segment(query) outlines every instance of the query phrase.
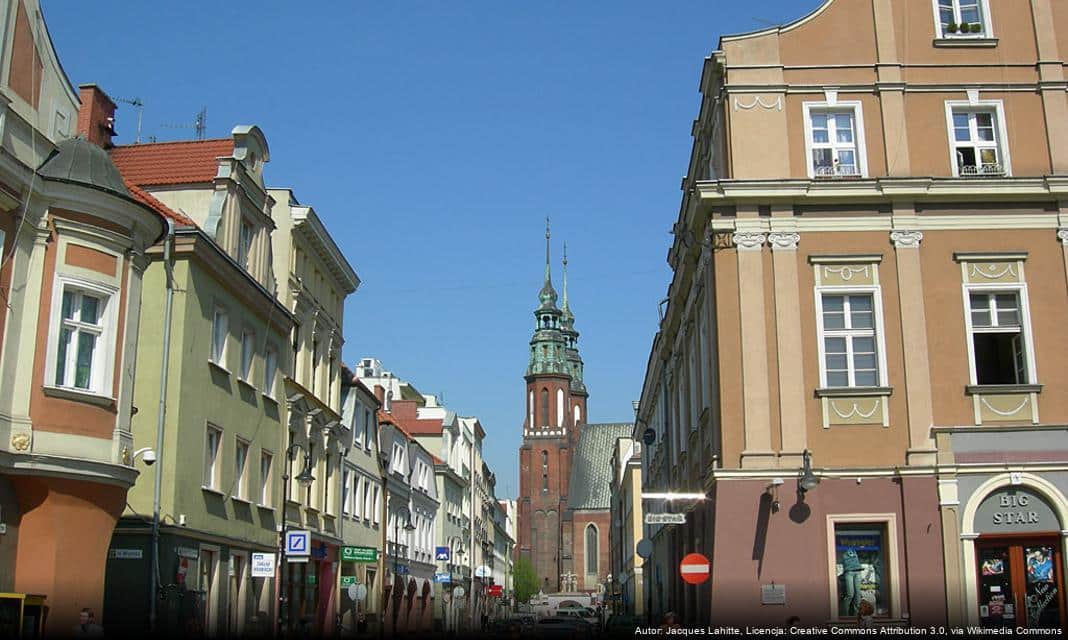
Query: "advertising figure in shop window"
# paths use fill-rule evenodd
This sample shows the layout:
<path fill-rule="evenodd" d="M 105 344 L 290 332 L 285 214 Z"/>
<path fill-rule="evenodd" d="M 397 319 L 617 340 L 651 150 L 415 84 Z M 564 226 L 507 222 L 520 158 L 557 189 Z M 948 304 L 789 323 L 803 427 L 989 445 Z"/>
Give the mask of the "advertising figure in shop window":
<path fill-rule="evenodd" d="M 843 554 L 842 560 L 843 570 L 842 576 L 843 584 L 843 592 L 841 606 L 847 616 L 856 615 L 859 611 L 861 600 L 861 587 L 864 571 L 856 550 L 850 547 Z"/>

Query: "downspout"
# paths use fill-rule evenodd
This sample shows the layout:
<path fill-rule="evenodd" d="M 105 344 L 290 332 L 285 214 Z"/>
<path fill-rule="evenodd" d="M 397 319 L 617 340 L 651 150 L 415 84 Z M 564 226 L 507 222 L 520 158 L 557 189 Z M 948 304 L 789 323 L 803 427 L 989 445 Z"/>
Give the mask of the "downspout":
<path fill-rule="evenodd" d="M 173 277 L 172 252 L 175 236 L 175 228 L 172 219 L 166 218 L 167 233 L 164 243 L 163 265 L 165 270 L 166 286 L 160 379 L 159 404 L 156 431 L 156 454 L 157 460 L 154 471 L 154 484 L 152 529 L 151 574 L 152 586 L 150 598 L 149 621 L 150 634 L 155 631 L 157 618 L 157 603 L 161 586 L 159 562 L 160 514 L 162 472 L 164 464 L 163 453 L 165 420 L 166 414 L 170 348 L 171 344 L 170 335 L 173 307 L 174 286 Z"/>

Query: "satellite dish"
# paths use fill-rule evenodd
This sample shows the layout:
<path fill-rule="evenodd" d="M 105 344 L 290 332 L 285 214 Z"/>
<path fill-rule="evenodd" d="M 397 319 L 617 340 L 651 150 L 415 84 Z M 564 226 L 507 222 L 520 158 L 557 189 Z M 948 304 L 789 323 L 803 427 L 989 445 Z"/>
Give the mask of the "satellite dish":
<path fill-rule="evenodd" d="M 643 433 L 642 440 L 648 447 L 655 443 L 656 439 L 656 434 L 655 430 L 651 428 L 647 428 Z"/>
<path fill-rule="evenodd" d="M 636 544 L 636 552 L 638 556 L 644 559 L 647 559 L 653 555 L 653 545 L 650 540 L 643 538 Z"/>

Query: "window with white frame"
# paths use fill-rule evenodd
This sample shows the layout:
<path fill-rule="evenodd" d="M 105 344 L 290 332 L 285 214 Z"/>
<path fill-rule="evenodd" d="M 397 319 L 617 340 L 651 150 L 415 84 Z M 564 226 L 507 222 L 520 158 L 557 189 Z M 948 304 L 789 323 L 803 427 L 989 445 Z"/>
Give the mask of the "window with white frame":
<path fill-rule="evenodd" d="M 226 310 L 221 307 L 216 307 L 213 314 L 212 331 L 211 362 L 225 368 L 226 347 L 229 327 L 228 324 L 229 319 Z"/>
<path fill-rule="evenodd" d="M 204 460 L 203 487 L 218 490 L 220 483 L 220 473 L 219 456 L 221 448 L 222 436 L 222 430 L 212 425 L 208 425 L 206 431 L 206 439 Z"/>
<path fill-rule="evenodd" d="M 1011 288 L 967 288 L 967 305 L 970 354 L 972 358 L 972 381 L 978 385 L 1023 384 L 1035 384 L 1031 358 L 1028 314 L 1026 307 L 1026 290 L 1018 285 Z"/>
<path fill-rule="evenodd" d="M 825 288 L 817 292 L 818 329 L 820 333 L 821 383 L 826 388 L 861 387 L 877 387 L 885 384 L 885 366 L 882 356 L 881 323 L 881 306 L 879 302 L 877 289 L 865 289 L 853 291 L 842 291 L 831 288 Z"/>
<path fill-rule="evenodd" d="M 1009 173 L 1009 165 L 1004 126 L 1004 120 L 1000 103 L 985 105 L 955 104 L 950 103 L 947 107 L 954 175 L 962 177 L 987 176 L 1001 176 Z"/>
<path fill-rule="evenodd" d="M 234 481 L 232 495 L 237 498 L 247 501 L 248 495 L 248 480 L 247 467 L 249 447 L 248 442 L 236 437 L 235 444 L 235 454 Z"/>
<path fill-rule="evenodd" d="M 363 418 L 362 403 L 356 400 L 353 416 L 353 431 L 354 443 L 357 449 L 362 448 L 365 428 L 362 422 Z"/>
<path fill-rule="evenodd" d="M 937 28 L 939 37 L 945 38 L 962 37 L 992 37 L 989 21 L 989 8 L 987 0 L 934 0 L 937 14 Z"/>
<path fill-rule="evenodd" d="M 352 509 L 352 514 L 353 519 L 358 519 L 363 516 L 363 508 L 365 500 L 363 495 L 364 487 L 364 479 L 357 474 L 353 472 L 351 497 Z"/>
<path fill-rule="evenodd" d="M 373 491 L 374 495 L 373 506 L 373 521 L 375 525 L 380 524 L 381 502 L 382 498 L 380 488 L 375 486 Z"/>
<path fill-rule="evenodd" d="M 324 456 L 325 476 L 324 499 L 324 511 L 329 515 L 336 515 L 335 495 L 334 480 L 333 482 L 334 472 L 334 466 L 331 462 L 331 455 Z"/>
<path fill-rule="evenodd" d="M 261 454 L 258 499 L 260 505 L 267 507 L 271 506 L 272 467 L 273 457 L 270 452 L 263 450 Z"/>
<path fill-rule="evenodd" d="M 342 484 L 342 511 L 343 515 L 348 515 L 352 512 L 351 503 L 351 489 L 350 485 L 351 477 L 350 471 L 346 469 L 343 471 Z"/>
<path fill-rule="evenodd" d="M 268 345 L 265 351 L 264 380 L 263 393 L 273 399 L 277 375 L 278 354 L 276 349 L 273 345 Z"/>
<path fill-rule="evenodd" d="M 863 130 L 863 121 L 859 102 L 835 102 L 833 106 L 823 103 L 804 103 L 804 112 L 809 176 L 818 178 L 866 176 L 866 167 Z"/>
<path fill-rule="evenodd" d="M 364 517 L 369 520 L 373 518 L 377 523 L 377 518 L 375 509 L 374 498 L 377 487 L 372 487 L 372 483 L 365 480 L 363 490 L 363 509 Z"/>
<path fill-rule="evenodd" d="M 59 315 L 54 317 L 54 328 L 51 334 L 54 344 L 53 372 L 50 377 L 54 386 L 104 394 L 108 392 L 109 380 L 106 371 L 113 345 L 109 344 L 115 329 L 112 325 L 110 309 L 112 296 L 101 291 L 80 286 L 60 280 L 57 284 L 61 291 L 59 301 Z"/>
<path fill-rule="evenodd" d="M 392 457 L 391 470 L 396 473 L 404 473 L 404 461 L 405 447 L 400 443 L 394 442 L 393 446 Z"/>
<path fill-rule="evenodd" d="M 255 352 L 255 334 L 249 330 L 242 331 L 242 343 L 241 360 L 240 379 L 247 382 L 251 380 L 252 365 Z"/>
<path fill-rule="evenodd" d="M 365 431 L 365 439 L 364 443 L 366 450 L 370 451 L 371 447 L 374 424 L 372 419 L 373 415 L 370 410 L 365 410 L 365 417 L 364 425 Z"/>

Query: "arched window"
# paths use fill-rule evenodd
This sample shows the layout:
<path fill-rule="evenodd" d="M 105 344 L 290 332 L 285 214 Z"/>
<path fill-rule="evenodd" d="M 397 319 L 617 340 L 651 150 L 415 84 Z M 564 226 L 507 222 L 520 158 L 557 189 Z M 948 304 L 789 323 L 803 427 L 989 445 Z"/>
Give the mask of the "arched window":
<path fill-rule="evenodd" d="M 562 389 L 557 389 L 557 426 L 558 428 L 563 426 L 564 416 L 565 416 L 564 393 Z"/>
<path fill-rule="evenodd" d="M 574 425 L 577 426 L 581 424 L 581 411 L 580 407 L 577 403 L 574 407 Z"/>
<path fill-rule="evenodd" d="M 548 491 L 548 452 L 544 449 L 542 452 L 542 468 L 543 474 L 542 491 Z"/>
<path fill-rule="evenodd" d="M 586 573 L 594 575 L 598 574 L 598 557 L 599 553 L 598 546 L 598 531 L 594 524 L 591 523 L 587 525 L 585 532 L 586 546 L 585 554 L 586 558 Z"/>
<path fill-rule="evenodd" d="M 549 393 L 547 388 L 543 388 L 541 392 L 541 413 L 540 417 L 542 426 L 548 425 L 549 413 Z"/>

